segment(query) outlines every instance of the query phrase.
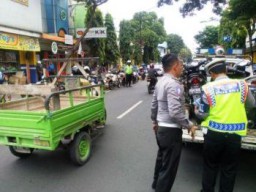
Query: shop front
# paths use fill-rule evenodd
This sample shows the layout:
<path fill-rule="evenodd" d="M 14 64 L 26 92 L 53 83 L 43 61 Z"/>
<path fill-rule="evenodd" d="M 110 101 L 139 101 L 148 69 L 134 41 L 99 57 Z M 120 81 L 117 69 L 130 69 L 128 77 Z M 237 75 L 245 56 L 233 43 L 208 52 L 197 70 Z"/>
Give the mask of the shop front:
<path fill-rule="evenodd" d="M 73 45 L 65 45 L 65 38 L 63 37 L 55 36 L 47 34 L 42 34 L 42 35 L 39 41 L 41 50 L 40 54 L 37 55 L 38 58 L 40 58 L 40 60 L 45 59 L 49 59 L 49 62 L 52 58 L 53 59 L 56 61 L 52 63 L 47 63 L 46 69 L 49 69 L 50 64 L 54 65 L 54 69 L 55 69 L 54 73 L 49 74 L 49 70 L 45 71 L 47 76 L 52 75 L 56 75 L 57 73 L 61 68 L 64 63 L 63 64 L 63 60 L 66 56 L 67 51 L 73 48 Z M 57 53 L 53 53 L 52 51 L 52 47 L 51 47 L 53 42 L 56 42 L 58 49 Z M 70 73 L 66 71 L 63 71 L 61 75 L 66 75 Z M 59 58 L 59 62 L 58 60 Z"/>
<path fill-rule="evenodd" d="M 37 38 L 8 33 L 0 32 L 0 70 L 3 75 L 4 73 L 5 81 L 8 83 L 18 83 L 22 84 L 29 83 L 36 83 L 37 79 L 36 74 L 36 63 L 37 61 L 36 56 L 36 52 L 40 52 L 40 48 L 39 41 Z"/>

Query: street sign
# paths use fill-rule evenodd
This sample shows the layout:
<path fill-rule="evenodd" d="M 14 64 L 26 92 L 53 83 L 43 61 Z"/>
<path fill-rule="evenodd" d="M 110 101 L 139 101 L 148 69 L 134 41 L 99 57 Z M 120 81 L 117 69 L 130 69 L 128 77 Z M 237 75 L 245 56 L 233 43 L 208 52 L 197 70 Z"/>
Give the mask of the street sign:
<path fill-rule="evenodd" d="M 71 35 L 66 35 L 65 33 L 65 44 L 69 45 L 73 45 L 73 36 Z"/>
<path fill-rule="evenodd" d="M 58 50 L 58 46 L 56 42 L 52 42 L 51 49 L 53 54 L 57 54 Z"/>
<path fill-rule="evenodd" d="M 86 39 L 93 38 L 106 38 L 107 36 L 107 28 L 105 27 L 99 27 L 97 28 L 90 28 L 90 29 L 86 35 L 85 37 Z M 77 28 L 76 31 L 76 37 L 79 38 L 81 37 L 86 29 L 84 28 Z"/>

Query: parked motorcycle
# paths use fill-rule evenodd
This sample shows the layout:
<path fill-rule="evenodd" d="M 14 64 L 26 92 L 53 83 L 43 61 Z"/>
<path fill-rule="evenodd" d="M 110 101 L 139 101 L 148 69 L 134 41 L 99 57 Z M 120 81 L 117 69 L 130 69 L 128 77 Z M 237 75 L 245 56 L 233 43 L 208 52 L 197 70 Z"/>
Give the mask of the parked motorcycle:
<path fill-rule="evenodd" d="M 126 85 L 126 76 L 124 72 L 122 71 L 121 70 L 118 74 L 118 77 L 120 82 L 123 87 L 127 86 Z"/>
<path fill-rule="evenodd" d="M 139 76 L 142 78 L 140 79 L 144 81 L 146 77 L 146 74 L 143 68 L 140 68 L 139 71 Z"/>
<path fill-rule="evenodd" d="M 137 71 L 136 73 L 134 70 L 132 77 L 132 82 L 133 84 L 137 83 L 139 79 L 139 75 Z"/>
<path fill-rule="evenodd" d="M 206 73 L 204 69 L 205 63 L 206 65 L 206 60 L 197 60 L 199 61 L 195 61 L 186 65 L 185 64 L 185 69 L 182 77 L 182 81 L 184 85 L 185 93 L 186 103 L 191 104 L 193 104 L 194 101 L 201 96 L 201 88 L 199 88 L 207 82 L 207 77 Z"/>
<path fill-rule="evenodd" d="M 119 77 L 118 79 L 118 75 L 116 71 L 109 71 L 106 75 L 104 81 L 106 87 L 110 90 L 111 90 L 117 87 L 118 88 L 122 87 L 121 86 L 121 83 Z"/>

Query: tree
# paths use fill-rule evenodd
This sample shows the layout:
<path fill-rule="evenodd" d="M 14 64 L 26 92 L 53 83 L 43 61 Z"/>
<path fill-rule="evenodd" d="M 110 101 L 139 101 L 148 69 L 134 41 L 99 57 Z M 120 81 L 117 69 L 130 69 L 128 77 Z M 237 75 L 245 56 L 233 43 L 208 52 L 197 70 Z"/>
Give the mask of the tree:
<path fill-rule="evenodd" d="M 194 37 L 198 44 L 199 44 L 200 48 L 212 48 L 216 45 L 218 44 L 218 39 L 219 27 L 212 26 L 208 26 L 202 31 L 201 31 Z"/>
<path fill-rule="evenodd" d="M 134 18 L 130 21 L 132 29 L 132 41 L 135 46 L 134 51 L 134 57 L 136 65 L 141 63 L 141 58 L 143 58 L 143 63 L 148 63 L 152 61 L 155 61 L 159 59 L 159 53 L 157 49 L 158 44 L 163 42 L 165 40 L 166 36 L 166 32 L 164 28 L 164 22 L 163 18 L 158 18 L 156 13 L 154 12 L 139 12 L 134 14 Z M 142 51 L 140 50 L 143 50 L 143 57 L 142 55 Z"/>
<path fill-rule="evenodd" d="M 117 38 L 114 24 L 112 16 L 110 14 L 106 14 L 105 19 L 105 27 L 107 27 L 107 38 L 105 42 L 105 62 L 108 64 L 112 64 L 116 65 L 119 57 L 120 55 L 117 43 Z"/>
<path fill-rule="evenodd" d="M 237 24 L 244 27 L 246 29 L 248 37 L 249 37 L 250 51 L 251 55 L 253 55 L 252 37 L 253 35 L 256 31 L 256 13 L 255 9 L 256 5 L 256 0 L 230 0 L 229 2 L 229 6 L 227 11 L 228 13 L 228 17 Z"/>
<path fill-rule="evenodd" d="M 122 58 L 124 62 L 131 59 L 132 52 L 130 44 L 131 44 L 132 38 L 132 30 L 131 25 L 129 21 L 124 20 L 120 22 L 119 38 L 120 44 L 120 53 Z"/>
<path fill-rule="evenodd" d="M 183 41 L 182 37 L 176 34 L 169 34 L 167 37 L 167 42 L 168 48 L 170 51 L 170 52 L 178 55 L 180 53 L 181 49 L 185 47 L 184 41 Z"/>
<path fill-rule="evenodd" d="M 181 12 L 183 16 L 193 15 L 194 11 L 198 11 L 204 8 L 204 7 L 208 2 L 212 3 L 214 7 L 213 8 L 213 12 L 220 14 L 222 10 L 222 6 L 227 3 L 227 0 L 187 0 L 180 9 L 180 13 Z M 172 5 L 174 1 L 176 2 L 180 0 L 158 0 L 158 6 L 161 6 L 165 4 Z"/>
<path fill-rule="evenodd" d="M 231 20 L 229 17 L 229 11 L 225 10 L 222 14 L 222 17 L 220 22 L 219 35 L 219 43 L 225 47 L 223 48 L 245 48 L 245 42 L 247 33 L 246 28 L 237 21 Z"/>
<path fill-rule="evenodd" d="M 183 61 L 188 62 L 192 59 L 192 54 L 189 48 L 185 47 L 181 49 L 179 53 L 179 56 Z"/>
<path fill-rule="evenodd" d="M 94 39 L 89 39 L 85 41 L 86 45 L 87 45 L 86 48 L 87 55 L 91 57 L 99 57 L 101 63 L 104 63 L 105 55 L 105 44 L 104 39 L 100 39 L 92 38 Z M 92 24 L 91 26 L 94 27 L 104 27 L 103 18 L 101 11 L 98 9 L 97 8 L 93 17 Z M 85 25 L 88 23 L 92 16 L 92 11 L 93 11 L 90 7 L 87 11 L 86 17 L 85 20 Z"/>

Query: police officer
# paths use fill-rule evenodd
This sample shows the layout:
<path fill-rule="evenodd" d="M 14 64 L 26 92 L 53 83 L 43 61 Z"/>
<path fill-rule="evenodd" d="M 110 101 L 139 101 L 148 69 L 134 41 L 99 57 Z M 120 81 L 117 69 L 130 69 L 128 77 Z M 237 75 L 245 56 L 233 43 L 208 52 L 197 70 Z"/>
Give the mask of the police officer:
<path fill-rule="evenodd" d="M 133 72 L 133 68 L 131 64 L 131 60 L 128 60 L 127 62 L 127 66 L 125 67 L 126 81 L 126 86 L 132 87 L 131 86 L 132 76 Z"/>
<path fill-rule="evenodd" d="M 163 77 L 157 83 L 153 97 L 151 109 L 151 118 L 153 122 L 153 129 L 155 130 L 156 134 L 157 143 L 159 147 L 156 163 L 155 169 L 154 180 L 152 186 L 152 188 L 156 190 L 156 192 L 170 192 L 175 179 L 179 163 L 181 153 L 182 145 L 182 127 L 186 128 L 191 130 L 193 137 L 196 128 L 185 116 L 185 106 L 184 90 L 182 85 L 178 79 L 181 75 L 183 71 L 183 64 L 179 60 L 177 56 L 173 54 L 168 54 L 163 57 L 162 62 L 165 73 Z"/>
<path fill-rule="evenodd" d="M 246 135 L 247 131 L 247 119 L 245 106 L 254 106 L 254 99 L 249 90 L 245 81 L 241 80 L 233 80 L 228 78 L 226 74 L 226 69 L 225 60 L 221 60 L 217 61 L 213 61 L 206 65 L 206 69 L 213 81 L 202 87 L 203 91 L 202 97 L 198 102 L 196 109 L 196 113 L 204 119 L 201 126 L 208 129 L 202 128 L 205 135 L 204 144 L 204 163 L 202 183 L 202 192 L 214 192 L 215 184 L 219 166 L 220 168 L 220 179 L 219 192 L 232 192 L 234 187 L 241 146 L 241 137 Z"/>

